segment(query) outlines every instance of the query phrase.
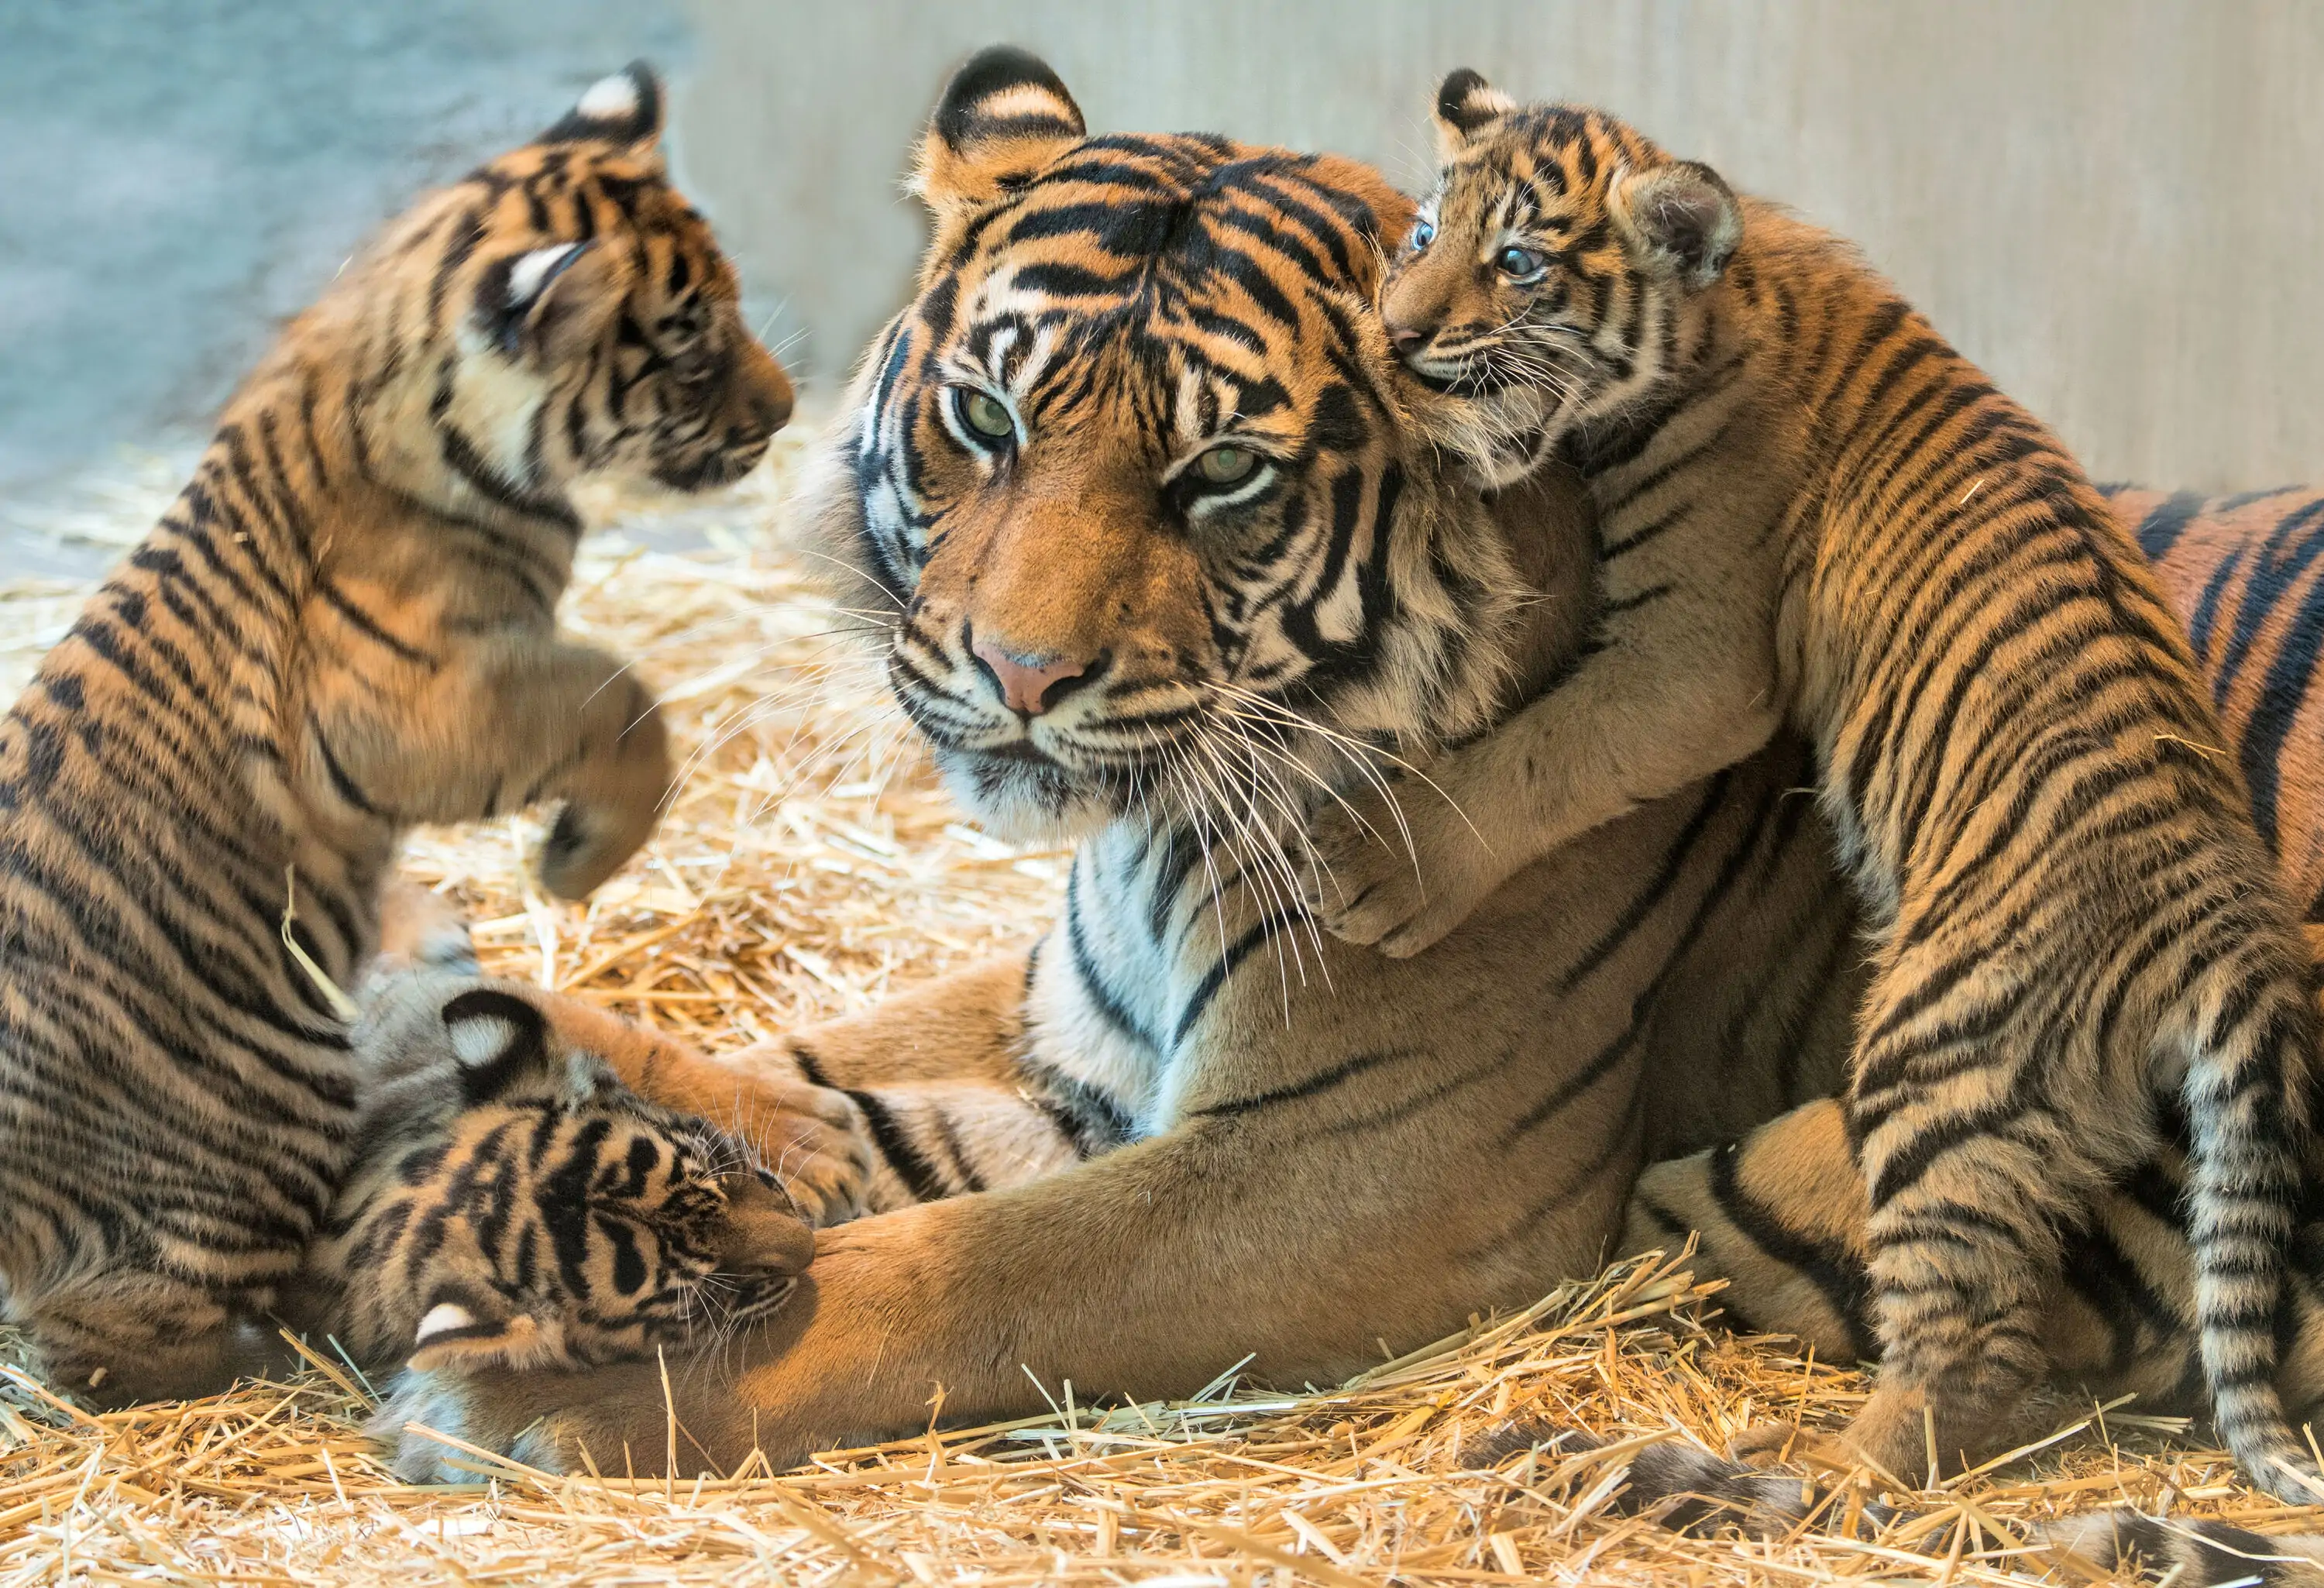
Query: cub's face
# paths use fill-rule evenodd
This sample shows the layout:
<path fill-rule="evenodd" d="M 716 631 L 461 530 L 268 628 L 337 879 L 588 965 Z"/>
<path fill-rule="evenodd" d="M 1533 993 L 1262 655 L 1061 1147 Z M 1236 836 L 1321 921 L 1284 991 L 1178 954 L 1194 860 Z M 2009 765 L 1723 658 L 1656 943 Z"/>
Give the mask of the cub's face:
<path fill-rule="evenodd" d="M 827 466 L 823 516 L 842 549 L 896 613 L 887 661 L 896 696 L 927 735 L 956 795 L 987 824 L 1014 835 L 1075 835 L 1123 814 L 1209 813 L 1221 830 L 1276 821 L 1356 739 L 1408 733 L 1462 611 L 1425 577 L 1432 549 L 1405 524 L 1411 477 L 1377 325 L 1366 310 L 1383 250 L 1404 226 L 1405 202 L 1366 168 L 1200 136 L 1084 136 L 1079 112 L 1038 60 L 992 51 L 962 71 L 930 128 L 918 183 L 938 219 L 918 294 L 869 355 Z"/>
<path fill-rule="evenodd" d="M 1497 484 L 1526 473 L 1567 430 L 1637 402 L 1687 351 L 1689 304 L 1721 271 L 1740 238 L 1740 213 L 1724 183 L 1704 166 L 1674 161 L 1630 127 L 1600 112 L 1562 106 L 1520 106 L 1467 70 L 1447 78 L 1435 107 L 1445 163 L 1386 276 L 1379 314 L 1396 355 L 1431 394 L 1415 405 L 1432 433 L 1448 438 Z"/>
<path fill-rule="evenodd" d="M 503 155 L 418 207 L 374 248 L 347 291 L 394 305 L 381 334 L 393 340 L 424 326 L 435 346 L 401 363 L 424 365 L 400 413 L 429 422 L 441 464 L 486 497 L 552 498 L 583 475 L 602 474 L 690 491 L 732 483 L 756 464 L 793 406 L 786 373 L 742 323 L 737 277 L 703 217 L 670 185 L 659 147 L 664 96 L 652 73 L 636 65 L 592 87 L 572 111 L 534 143 Z M 381 273 L 392 272 L 393 291 L 378 291 Z"/>
<path fill-rule="evenodd" d="M 382 1284 L 391 1294 L 387 1314 L 403 1320 L 415 1368 L 458 1361 L 519 1367 L 570 1366 L 649 1354 L 655 1345 L 717 1337 L 780 1306 L 812 1253 L 812 1236 L 741 1148 L 706 1122 L 649 1103 L 618 1080 L 606 1060 L 610 1044 L 656 1041 L 595 1011 L 504 983 L 437 975 L 390 998 L 423 998 L 435 1020 L 388 1020 L 372 1029 L 397 1030 L 397 1050 L 381 1066 L 372 1114 L 390 1130 L 431 1109 L 441 1127 L 402 1143 L 383 1186 L 358 1216 L 348 1251 L 352 1282 Z"/>

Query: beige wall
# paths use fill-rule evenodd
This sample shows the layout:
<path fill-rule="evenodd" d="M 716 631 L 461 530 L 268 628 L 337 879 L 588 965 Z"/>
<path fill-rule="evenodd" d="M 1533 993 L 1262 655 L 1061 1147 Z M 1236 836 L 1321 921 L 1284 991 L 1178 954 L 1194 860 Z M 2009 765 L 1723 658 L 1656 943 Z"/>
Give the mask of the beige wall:
<path fill-rule="evenodd" d="M 732 237 L 762 297 L 807 334 L 792 356 L 817 377 L 839 373 L 900 298 L 921 236 L 918 213 L 897 188 L 913 139 L 951 66 L 980 44 L 1006 39 L 1040 51 L 1074 90 L 1094 128 L 1202 129 L 1367 157 L 1416 188 L 1430 158 L 1426 104 L 1444 69 L 1469 63 L 1521 96 L 1591 99 L 1622 112 L 1668 146 L 1851 236 L 2003 384 L 2061 429 L 2099 477 L 2227 487 L 2324 478 L 2324 2 L 2306 0 L 1483 0 L 1432 5 L 1400 0 L 945 0 L 941 3 L 690 0 L 700 37 L 678 127 L 687 175 Z"/>

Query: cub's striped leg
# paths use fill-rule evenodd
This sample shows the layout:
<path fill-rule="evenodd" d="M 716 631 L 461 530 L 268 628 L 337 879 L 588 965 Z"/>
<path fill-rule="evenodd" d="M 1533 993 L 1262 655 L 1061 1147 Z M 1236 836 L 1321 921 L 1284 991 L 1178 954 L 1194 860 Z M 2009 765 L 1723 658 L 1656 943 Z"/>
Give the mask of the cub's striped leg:
<path fill-rule="evenodd" d="M 406 824 L 476 819 L 558 799 L 565 802 L 538 858 L 540 879 L 550 893 L 568 899 L 585 898 L 650 836 L 673 788 L 666 728 L 649 690 L 623 661 L 596 649 L 522 636 L 458 639 L 432 651 L 402 645 L 393 663 L 408 672 L 407 689 L 384 692 L 350 671 L 324 675 L 310 703 L 306 746 L 318 787 L 327 785 L 354 815 Z M 392 611 L 392 596 L 349 580 L 348 599 Z"/>
<path fill-rule="evenodd" d="M 820 1225 L 957 1195 L 1004 1188 L 1053 1173 L 1120 1140 L 1124 1126 L 1111 1103 L 1028 1061 L 1024 1011 L 1028 960 L 1019 954 L 997 960 L 884 1002 L 875 1011 L 824 1023 L 733 1057 L 732 1066 L 779 1086 L 811 1089 L 825 1107 L 813 1117 L 777 1109 L 746 1122 L 766 1159 L 812 1222 Z"/>

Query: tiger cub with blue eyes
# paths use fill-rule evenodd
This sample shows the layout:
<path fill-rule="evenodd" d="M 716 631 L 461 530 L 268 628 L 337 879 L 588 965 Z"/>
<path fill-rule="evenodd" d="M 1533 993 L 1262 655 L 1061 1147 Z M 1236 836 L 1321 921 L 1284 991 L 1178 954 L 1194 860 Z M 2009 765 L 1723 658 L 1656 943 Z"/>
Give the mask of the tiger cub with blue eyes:
<path fill-rule="evenodd" d="M 650 1103 L 626 1082 L 707 1063 L 668 1040 L 570 998 L 477 974 L 463 933 L 431 929 L 426 955 L 383 969 L 365 988 L 355 1038 L 362 1104 L 352 1168 L 286 1301 L 287 1321 L 314 1336 L 335 1339 L 364 1366 L 576 1368 L 652 1354 L 658 1346 L 685 1343 L 699 1352 L 781 1306 L 813 1255 L 814 1238 L 789 1200 L 739 1140 L 704 1120 Z"/>
<path fill-rule="evenodd" d="M 2323 1044 L 2302 943 L 2203 675 L 2142 550 L 2055 438 L 1997 389 L 1849 248 L 1593 109 L 1516 104 L 1466 70 L 1445 79 L 1436 106 L 1447 161 L 1379 296 L 1381 326 L 1414 383 L 1414 419 L 1499 485 L 1554 462 L 1583 478 L 1597 512 L 1598 632 L 1563 680 L 1490 734 L 1432 764 L 1400 805 L 1370 791 L 1319 822 L 1311 900 L 1337 936 L 1406 956 L 1432 945 L 1519 868 L 1796 730 L 1814 749 L 1817 789 L 1875 941 L 1845 1091 L 1847 1136 L 1870 1196 L 1866 1236 L 1882 1374 L 1846 1441 L 1893 1473 L 1922 1473 L 1930 1450 L 1980 1452 L 2048 1362 L 2041 1299 L 2060 1271 L 2064 1240 L 2117 1177 L 2158 1154 L 2171 1113 L 2192 1122 L 2187 1174 L 2200 1358 L 2219 1432 L 2251 1481 L 2289 1500 L 2324 1499 L 2275 1388 L 2277 1308 L 2302 1175 L 2317 1154 L 2310 1105 Z"/>

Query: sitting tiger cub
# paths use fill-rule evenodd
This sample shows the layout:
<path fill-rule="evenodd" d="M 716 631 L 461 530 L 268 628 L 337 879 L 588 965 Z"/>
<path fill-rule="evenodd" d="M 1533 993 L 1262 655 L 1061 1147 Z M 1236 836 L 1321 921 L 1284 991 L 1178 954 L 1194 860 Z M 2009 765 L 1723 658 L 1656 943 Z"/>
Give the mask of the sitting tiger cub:
<path fill-rule="evenodd" d="M 406 828 L 562 801 L 539 866 L 549 892 L 586 895 L 650 835 L 672 781 L 663 728 L 646 689 L 616 657 L 560 640 L 553 619 L 582 529 L 568 487 L 589 474 L 694 490 L 733 481 L 756 464 L 792 405 L 786 376 L 742 324 L 736 280 L 702 217 L 669 185 L 660 153 L 661 88 L 641 66 L 600 82 L 540 138 L 416 203 L 298 319 L 233 398 L 191 483 L 50 653 L 0 729 L 0 1255 L 7 1320 L 28 1332 L 58 1386 L 112 1401 L 206 1392 L 274 1359 L 259 1316 L 276 1305 L 348 1168 L 360 1096 L 341 1000 L 333 994 L 373 953 L 382 880 Z"/>
<path fill-rule="evenodd" d="M 576 1368 L 652 1353 L 656 1345 L 689 1342 L 696 1350 L 781 1306 L 813 1254 L 813 1235 L 737 1141 L 703 1121 L 649 1103 L 622 1082 L 618 1072 L 645 1073 L 665 1040 L 570 999 L 479 975 L 458 943 L 372 978 L 354 1036 L 363 1101 L 353 1167 L 283 1309 L 293 1326 L 338 1340 L 363 1365 Z"/>
<path fill-rule="evenodd" d="M 2188 1117 L 2196 1330 L 2218 1428 L 2249 1480 L 2286 1500 L 2324 1500 L 2309 1447 L 2292 1435 L 2274 1386 L 2276 1315 L 2324 1044 L 2299 937 L 2204 679 L 2142 552 L 2055 438 L 2002 394 L 1849 249 L 1593 109 L 1517 105 L 1465 70 L 1444 81 L 1436 106 L 1448 162 L 1381 291 L 1381 325 L 1416 382 L 1415 417 L 1498 484 L 1551 462 L 1579 474 L 1597 507 L 1598 634 L 1566 678 L 1497 730 L 1427 769 L 1443 799 L 1409 801 L 1412 859 L 1370 835 L 1400 830 L 1384 801 L 1319 822 L 1315 904 L 1335 934 L 1405 956 L 1428 946 L 1508 876 L 1582 833 L 1756 752 L 1787 725 L 1814 746 L 1818 789 L 1876 940 L 1848 1074 L 1847 1129 L 1868 1189 L 1867 1243 L 1882 1369 L 1847 1441 L 1888 1471 L 1918 1473 L 1929 1449 L 1988 1451 L 2001 1418 L 2046 1366 L 2042 1307 L 2064 1239 L 2116 1177 L 2155 1153 L 2166 1106 Z"/>

